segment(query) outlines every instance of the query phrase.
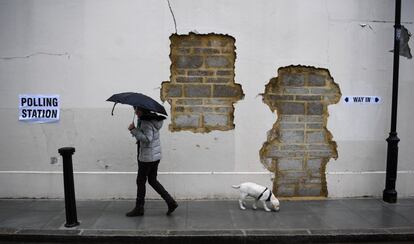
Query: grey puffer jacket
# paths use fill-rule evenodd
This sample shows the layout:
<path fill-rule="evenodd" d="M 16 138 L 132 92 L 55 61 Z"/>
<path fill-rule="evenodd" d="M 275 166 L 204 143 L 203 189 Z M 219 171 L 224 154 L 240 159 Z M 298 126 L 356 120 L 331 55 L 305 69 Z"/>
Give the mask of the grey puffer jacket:
<path fill-rule="evenodd" d="M 140 126 L 130 131 L 133 136 L 137 139 L 137 143 L 139 143 L 139 152 L 138 160 L 142 162 L 150 162 L 157 161 L 161 159 L 161 152 L 160 135 L 159 131 L 163 125 L 163 121 L 153 120 L 140 120 Z"/>

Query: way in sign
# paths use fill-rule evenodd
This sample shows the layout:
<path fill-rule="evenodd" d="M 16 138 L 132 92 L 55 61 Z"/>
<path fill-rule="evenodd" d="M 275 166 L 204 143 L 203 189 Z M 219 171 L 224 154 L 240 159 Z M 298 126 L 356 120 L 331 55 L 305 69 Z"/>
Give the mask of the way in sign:
<path fill-rule="evenodd" d="M 369 102 L 371 101 L 371 97 L 353 97 L 353 101 L 356 102 Z"/>
<path fill-rule="evenodd" d="M 369 104 L 376 104 L 380 103 L 381 100 L 380 97 L 376 96 L 346 96 L 344 99 L 345 103 L 349 103 L 348 104 L 352 103 Z"/>

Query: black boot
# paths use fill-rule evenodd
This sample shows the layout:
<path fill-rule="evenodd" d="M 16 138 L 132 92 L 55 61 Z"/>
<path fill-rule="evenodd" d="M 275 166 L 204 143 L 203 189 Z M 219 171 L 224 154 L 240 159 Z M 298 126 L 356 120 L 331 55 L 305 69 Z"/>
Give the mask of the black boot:
<path fill-rule="evenodd" d="M 170 215 L 178 206 L 177 202 L 174 201 L 174 202 L 168 204 L 168 210 L 166 214 L 166 215 Z"/>
<path fill-rule="evenodd" d="M 142 216 L 144 215 L 144 209 L 143 207 L 135 206 L 136 207 L 129 212 L 125 214 L 127 215 L 125 216 L 129 217 Z"/>

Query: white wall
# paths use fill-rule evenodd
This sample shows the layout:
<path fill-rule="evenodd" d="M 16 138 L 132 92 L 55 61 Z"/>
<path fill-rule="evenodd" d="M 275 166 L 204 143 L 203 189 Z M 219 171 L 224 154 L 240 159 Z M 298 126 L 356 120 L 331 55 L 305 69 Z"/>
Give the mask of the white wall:
<path fill-rule="evenodd" d="M 166 1 L 110 0 L 67 1 L 63 0 L 0 0 L 0 197 L 63 197 L 62 163 L 56 149 L 65 146 L 76 146 L 74 159 L 77 198 L 135 198 L 136 151 L 134 142 L 126 128 L 132 119 L 132 109 L 121 105 L 116 108 L 115 116 L 111 117 L 111 104 L 105 101 L 113 92 L 138 91 L 158 99 L 161 82 L 169 79 L 169 36 L 176 30 Z M 177 22 L 178 34 L 186 34 L 191 31 L 202 33 L 214 32 L 232 35 L 236 40 L 236 82 L 241 84 L 246 97 L 235 105 L 235 130 L 202 134 L 168 131 L 169 118 L 162 130 L 163 159 L 160 168 L 160 180 L 172 194 L 179 198 L 230 198 L 238 195 L 229 185 L 245 181 L 253 181 L 270 186 L 272 174 L 263 168 L 259 160 L 259 150 L 276 118 L 258 95 L 280 67 L 297 64 L 328 68 L 344 95 L 376 95 L 383 98 L 382 105 L 344 105 L 342 101 L 329 107 L 328 127 L 338 145 L 339 158 L 330 162 L 327 169 L 329 197 L 381 196 L 385 181 L 386 138 L 389 132 L 391 100 L 392 67 L 393 29 L 394 1 L 388 0 L 330 0 L 262 1 L 232 0 L 170 0 Z M 411 124 L 414 118 L 411 106 L 414 77 L 413 61 L 401 57 L 398 121 L 400 144 L 397 189 L 399 196 L 414 196 L 414 172 L 412 147 L 414 140 Z M 61 121 L 54 124 L 27 124 L 18 121 L 18 94 L 61 94 Z M 408 29 L 414 33 L 414 0 L 403 0 L 402 20 Z M 51 165 L 51 157 L 58 157 L 59 163 Z M 150 190 L 148 197 L 159 197 Z M 409 46 L 414 47 L 412 39 Z"/>

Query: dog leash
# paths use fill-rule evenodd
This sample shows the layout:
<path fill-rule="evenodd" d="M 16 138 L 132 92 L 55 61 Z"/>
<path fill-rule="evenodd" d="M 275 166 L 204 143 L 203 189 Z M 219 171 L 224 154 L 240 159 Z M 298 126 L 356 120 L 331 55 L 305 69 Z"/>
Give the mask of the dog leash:
<path fill-rule="evenodd" d="M 260 199 L 263 195 L 266 190 L 268 190 L 267 186 L 264 191 L 256 198 L 259 200 L 260 200 Z"/>

